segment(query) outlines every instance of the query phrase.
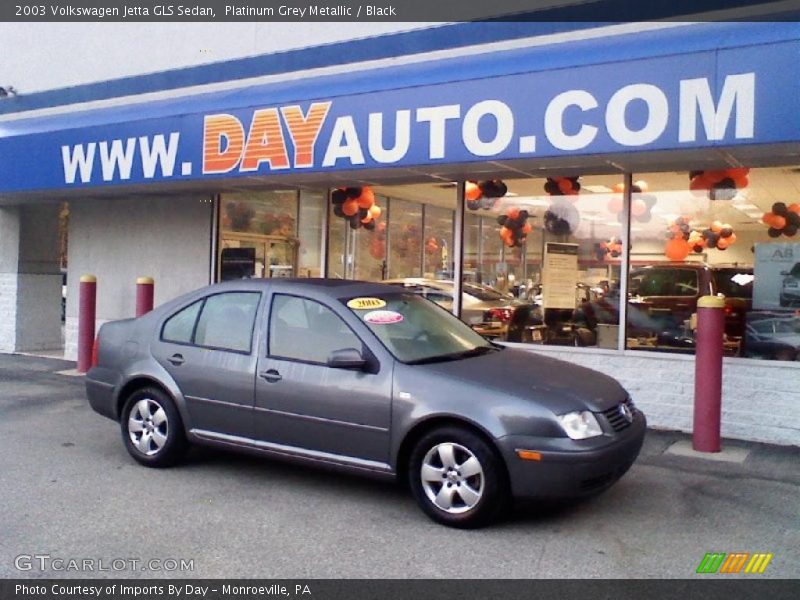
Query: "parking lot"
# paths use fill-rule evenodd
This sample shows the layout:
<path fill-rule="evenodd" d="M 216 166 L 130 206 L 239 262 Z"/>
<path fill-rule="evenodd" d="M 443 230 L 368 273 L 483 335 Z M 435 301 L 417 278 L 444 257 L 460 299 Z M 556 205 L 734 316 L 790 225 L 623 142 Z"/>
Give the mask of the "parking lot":
<path fill-rule="evenodd" d="M 744 463 L 724 463 L 663 453 L 666 448 L 685 435 L 663 432 L 649 432 L 643 453 L 628 475 L 602 496 L 579 504 L 560 507 L 525 507 L 498 525 L 478 531 L 459 531 L 435 525 L 420 512 L 406 491 L 392 485 L 240 455 L 193 449 L 185 465 L 165 470 L 148 470 L 135 464 L 123 447 L 117 425 L 91 411 L 85 401 L 82 378 L 57 374 L 75 363 L 0 354 L 0 577 L 84 576 L 322 578 L 640 578 L 693 577 L 706 552 L 767 552 L 775 555 L 763 575 L 729 575 L 720 577 L 800 577 L 800 449 L 737 443 L 751 451 Z M 119 571 L 87 572 L 44 569 L 32 560 L 30 570 L 19 570 L 19 555 L 46 555 L 66 561 L 132 559 L 138 562 Z M 191 561 L 192 570 L 162 571 L 165 560 Z M 143 566 L 153 560 L 162 561 L 162 570 Z"/>

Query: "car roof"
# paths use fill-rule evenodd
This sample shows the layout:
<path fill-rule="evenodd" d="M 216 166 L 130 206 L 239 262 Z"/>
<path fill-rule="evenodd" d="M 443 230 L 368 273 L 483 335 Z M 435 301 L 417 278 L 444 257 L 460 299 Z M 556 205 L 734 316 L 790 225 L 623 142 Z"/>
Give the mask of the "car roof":
<path fill-rule="evenodd" d="M 269 290 L 290 293 L 304 293 L 311 292 L 332 297 L 339 298 L 381 294 L 398 294 L 398 287 L 379 283 L 354 280 L 315 278 L 274 278 L 268 279 L 254 278 L 232 280 L 214 284 L 203 289 L 206 292 L 232 291 L 237 290 L 256 291 Z"/>

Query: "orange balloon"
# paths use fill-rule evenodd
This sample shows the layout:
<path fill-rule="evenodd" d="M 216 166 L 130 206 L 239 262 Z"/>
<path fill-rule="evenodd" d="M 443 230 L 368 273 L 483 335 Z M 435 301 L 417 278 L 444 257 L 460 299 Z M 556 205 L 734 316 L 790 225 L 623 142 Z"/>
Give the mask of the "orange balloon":
<path fill-rule="evenodd" d="M 762 222 L 768 226 L 772 226 L 772 223 L 775 216 L 772 212 L 766 212 L 762 217 Z"/>
<path fill-rule="evenodd" d="M 791 203 L 787 208 L 789 211 L 800 214 L 800 204 L 796 203 Z"/>
<path fill-rule="evenodd" d="M 374 192 L 368 187 L 364 187 L 361 194 L 357 200 L 359 208 L 363 208 L 367 209 L 371 208 L 375 201 Z"/>
<path fill-rule="evenodd" d="M 373 217 L 368 213 L 362 220 L 361 218 L 361 223 L 367 224 L 373 220 Z"/>
<path fill-rule="evenodd" d="M 476 200 L 481 197 L 481 191 L 477 183 L 471 181 L 467 181 L 465 185 L 465 199 L 472 201 Z"/>
<path fill-rule="evenodd" d="M 563 178 L 558 181 L 558 187 L 560 191 L 564 194 L 568 194 L 572 189 L 572 183 L 569 179 Z"/>
<path fill-rule="evenodd" d="M 774 215 L 772 219 L 772 227 L 776 229 L 783 230 L 786 225 L 786 221 L 785 217 L 778 215 Z"/>
<path fill-rule="evenodd" d="M 623 183 L 618 183 L 614 185 L 613 189 L 614 193 L 624 193 L 625 189 L 625 184 Z"/>
<path fill-rule="evenodd" d="M 528 234 L 532 231 L 532 227 L 530 223 L 525 223 L 525 225 L 523 225 L 522 230 L 523 234 Z"/>
<path fill-rule="evenodd" d="M 519 216 L 520 210 L 517 206 L 512 208 L 507 209 L 507 216 L 511 219 L 515 221 L 517 220 Z"/>
<path fill-rule="evenodd" d="M 688 242 L 682 238 L 673 238 L 666 243 L 665 250 L 665 254 L 670 260 L 677 261 L 684 261 L 689 254 L 691 249 Z"/>
<path fill-rule="evenodd" d="M 354 199 L 349 199 L 342 204 L 342 211 L 345 215 L 349 216 L 353 216 L 358 212 L 359 208 L 358 202 Z"/>
<path fill-rule="evenodd" d="M 740 189 L 746 188 L 749 184 L 749 177 L 746 175 L 738 177 L 734 177 L 734 182 L 737 188 Z"/>
<path fill-rule="evenodd" d="M 373 219 L 376 219 L 380 217 L 382 213 L 382 211 L 381 207 L 376 204 L 374 204 L 369 208 L 369 212 Z"/>
<path fill-rule="evenodd" d="M 729 246 L 734 244 L 735 243 L 737 238 L 735 233 L 733 233 L 726 239 L 728 240 L 728 244 Z"/>
<path fill-rule="evenodd" d="M 730 245 L 729 238 L 720 238 L 717 240 L 716 247 L 719 249 L 723 250 L 725 249 Z"/>

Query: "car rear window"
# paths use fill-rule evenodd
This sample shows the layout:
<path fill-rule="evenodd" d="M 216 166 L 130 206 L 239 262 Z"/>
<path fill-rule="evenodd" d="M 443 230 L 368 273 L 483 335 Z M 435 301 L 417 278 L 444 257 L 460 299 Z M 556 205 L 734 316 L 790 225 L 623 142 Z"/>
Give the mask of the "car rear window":
<path fill-rule="evenodd" d="M 484 286 L 479 286 L 474 284 L 464 283 L 463 286 L 463 292 L 469 294 L 482 301 L 497 301 L 506 298 L 506 296 L 500 292 L 491 288 Z"/>

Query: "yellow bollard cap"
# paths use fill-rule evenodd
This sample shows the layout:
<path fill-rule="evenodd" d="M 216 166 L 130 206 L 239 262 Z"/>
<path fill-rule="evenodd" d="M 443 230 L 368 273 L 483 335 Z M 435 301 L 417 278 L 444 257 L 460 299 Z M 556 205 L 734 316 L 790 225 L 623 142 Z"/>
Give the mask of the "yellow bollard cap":
<path fill-rule="evenodd" d="M 154 285 L 154 279 L 151 277 L 138 277 L 136 281 L 136 285 L 142 284 Z"/>
<path fill-rule="evenodd" d="M 85 274 L 80 277 L 80 282 L 83 283 L 95 283 L 98 281 L 97 280 L 96 276 L 89 274 Z"/>
<path fill-rule="evenodd" d="M 709 295 L 703 296 L 699 298 L 697 304 L 698 308 L 716 308 L 723 309 L 725 306 L 725 297 L 721 294 L 715 295 L 717 296 Z"/>

